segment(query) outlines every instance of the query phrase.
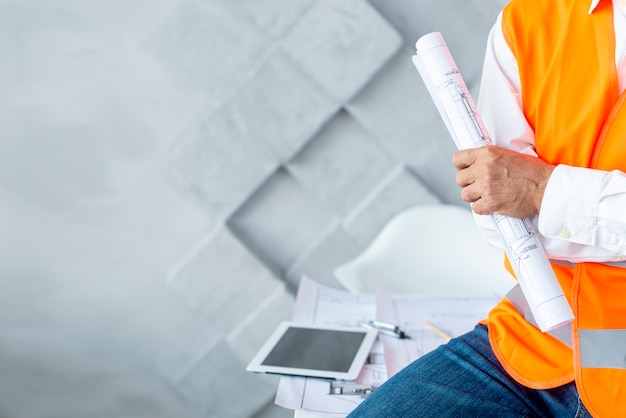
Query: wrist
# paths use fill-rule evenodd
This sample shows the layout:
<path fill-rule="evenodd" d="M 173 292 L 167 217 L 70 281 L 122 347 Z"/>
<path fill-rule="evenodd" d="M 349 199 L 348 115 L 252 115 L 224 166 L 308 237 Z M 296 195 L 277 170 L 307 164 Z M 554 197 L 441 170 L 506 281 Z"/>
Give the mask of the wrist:
<path fill-rule="evenodd" d="M 537 183 L 537 189 L 534 198 L 534 203 L 536 214 L 539 214 L 540 212 L 546 189 L 550 178 L 556 166 L 546 163 L 545 164 L 538 182 Z"/>

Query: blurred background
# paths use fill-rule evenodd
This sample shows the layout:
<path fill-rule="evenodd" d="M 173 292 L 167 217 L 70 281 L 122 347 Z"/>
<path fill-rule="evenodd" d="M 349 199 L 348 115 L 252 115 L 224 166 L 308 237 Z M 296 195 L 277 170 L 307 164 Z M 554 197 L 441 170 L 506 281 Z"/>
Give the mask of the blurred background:
<path fill-rule="evenodd" d="M 459 197 L 450 160 L 455 149 L 411 61 L 415 41 L 426 32 L 442 32 L 475 99 L 477 94 L 486 37 L 504 0 L 84 0 L 0 0 L 0 400 L 0 418 L 59 417 L 289 417 L 294 413 L 273 405 L 277 379 L 245 372 L 245 366 L 279 321 L 290 318 L 298 283 L 303 273 L 326 285 L 339 287 L 332 270 L 361 252 L 392 216 L 409 207 L 440 202 L 465 206 Z"/>

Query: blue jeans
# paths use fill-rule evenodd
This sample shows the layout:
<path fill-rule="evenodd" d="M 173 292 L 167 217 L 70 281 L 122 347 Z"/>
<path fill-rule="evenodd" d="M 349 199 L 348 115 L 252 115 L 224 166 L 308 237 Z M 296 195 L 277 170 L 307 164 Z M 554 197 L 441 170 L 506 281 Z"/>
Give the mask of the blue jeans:
<path fill-rule="evenodd" d="M 574 383 L 547 390 L 530 389 L 518 383 L 507 374 L 495 356 L 489 344 L 487 327 L 479 324 L 474 330 L 453 340 L 420 358 L 400 371 L 374 392 L 350 414 L 349 418 L 366 417 L 378 418 L 385 417 L 497 417 L 591 417 L 582 404 Z"/>

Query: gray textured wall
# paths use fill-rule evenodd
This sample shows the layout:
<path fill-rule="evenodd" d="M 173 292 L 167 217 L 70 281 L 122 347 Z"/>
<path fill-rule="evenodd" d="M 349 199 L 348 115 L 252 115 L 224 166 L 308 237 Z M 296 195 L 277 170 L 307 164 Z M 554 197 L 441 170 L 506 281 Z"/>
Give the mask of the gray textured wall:
<path fill-rule="evenodd" d="M 303 272 L 327 285 L 338 286 L 332 275 L 333 268 L 358 254 L 393 215 L 410 206 L 440 202 L 461 204 L 449 160 L 454 148 L 410 60 L 416 38 L 430 31 L 442 31 L 472 92 L 476 93 L 486 36 L 503 0 L 115 0 L 109 1 L 49 0 L 4 0 L 0 2 L 0 231 L 0 417 L 237 417 L 286 415 L 271 405 L 277 379 L 245 373 L 244 366 L 277 322 L 290 316 L 298 281 Z"/>

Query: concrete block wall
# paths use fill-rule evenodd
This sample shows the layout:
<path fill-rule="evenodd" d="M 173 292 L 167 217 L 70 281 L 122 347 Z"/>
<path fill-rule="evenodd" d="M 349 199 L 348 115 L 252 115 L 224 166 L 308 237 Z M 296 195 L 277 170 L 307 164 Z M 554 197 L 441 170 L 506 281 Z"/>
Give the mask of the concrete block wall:
<path fill-rule="evenodd" d="M 411 206 L 438 203 L 461 204 L 449 159 L 455 149 L 410 60 L 416 38 L 433 30 L 442 31 L 473 94 L 477 92 L 485 39 L 504 0 L 169 0 L 121 2 L 74 2 L 67 0 L 6 0 L 0 4 L 0 157 L 1 229 L 5 238 L 0 246 L 0 415 L 8 417 L 278 417 L 292 414 L 272 405 L 277 378 L 246 373 L 244 367 L 278 322 L 289 317 L 302 273 L 330 286 L 339 287 L 331 271 L 361 252 L 392 216 Z"/>

